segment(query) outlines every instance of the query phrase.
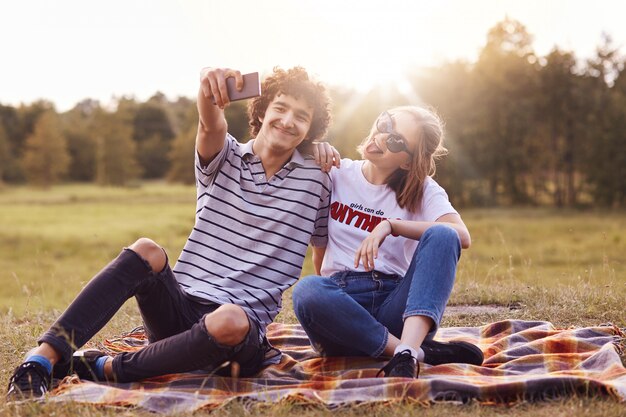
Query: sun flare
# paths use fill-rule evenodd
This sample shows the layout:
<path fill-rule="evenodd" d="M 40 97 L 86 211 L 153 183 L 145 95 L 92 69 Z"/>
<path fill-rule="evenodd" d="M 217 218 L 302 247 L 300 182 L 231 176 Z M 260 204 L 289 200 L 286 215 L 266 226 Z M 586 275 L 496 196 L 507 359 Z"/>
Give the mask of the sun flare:
<path fill-rule="evenodd" d="M 506 16 L 520 20 L 535 37 L 536 52 L 546 54 L 556 45 L 574 50 L 583 60 L 593 54 L 603 31 L 612 35 L 619 45 L 626 37 L 626 27 L 620 19 L 626 6 L 615 4 L 607 8 L 615 11 L 607 14 L 604 8 L 588 8 L 581 2 L 554 0 L 548 3 L 493 0 L 427 2 L 415 0 L 327 0 L 217 1 L 175 2 L 164 0 L 110 0 L 104 5 L 88 5 L 82 0 L 61 0 L 53 4 L 45 0 L 29 0 L 25 2 L 4 2 L 0 7 L 0 38 L 15 40 L 3 44 L 4 65 L 0 79 L 0 102 L 12 104 L 49 98 L 61 110 L 67 110 L 87 96 L 107 103 L 113 96 L 132 95 L 144 101 L 158 90 L 171 97 L 195 95 L 198 70 L 206 66 L 226 66 L 247 72 L 258 71 L 267 74 L 276 66 L 287 67 L 301 65 L 325 83 L 364 92 L 378 86 L 392 85 L 405 94 L 411 91 L 404 77 L 412 78 L 410 72 L 423 67 L 435 67 L 445 61 L 460 59 L 474 62 L 485 43 L 487 30 Z"/>

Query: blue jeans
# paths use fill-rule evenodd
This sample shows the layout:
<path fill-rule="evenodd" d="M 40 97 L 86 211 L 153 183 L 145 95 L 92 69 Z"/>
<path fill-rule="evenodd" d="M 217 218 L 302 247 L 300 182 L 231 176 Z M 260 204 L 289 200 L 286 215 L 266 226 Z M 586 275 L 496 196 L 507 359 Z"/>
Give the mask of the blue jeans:
<path fill-rule="evenodd" d="M 429 337 L 434 334 L 440 322 L 454 283 L 456 268 L 461 252 L 460 240 L 456 231 L 447 225 L 434 225 L 423 234 L 409 267 L 404 277 L 383 274 L 375 271 L 367 272 L 346 271 L 335 273 L 330 277 L 308 276 L 300 280 L 293 290 L 293 302 L 295 314 L 309 337 L 314 348 L 323 356 L 381 356 L 388 341 L 389 332 L 400 339 L 405 318 L 418 315 L 429 317 L 435 322 Z"/>

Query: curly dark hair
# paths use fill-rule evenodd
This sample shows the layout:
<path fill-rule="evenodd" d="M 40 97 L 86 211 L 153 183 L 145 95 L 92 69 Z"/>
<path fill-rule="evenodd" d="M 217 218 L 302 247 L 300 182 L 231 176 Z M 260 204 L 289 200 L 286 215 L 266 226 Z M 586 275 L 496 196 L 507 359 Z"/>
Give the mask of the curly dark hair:
<path fill-rule="evenodd" d="M 323 140 L 331 121 L 330 106 L 330 99 L 323 84 L 310 79 L 305 69 L 299 66 L 286 70 L 274 66 L 273 73 L 264 80 L 261 87 L 262 95 L 253 99 L 248 106 L 249 124 L 252 137 L 256 137 L 260 130 L 262 123 L 259 119 L 264 117 L 268 106 L 278 94 L 285 94 L 299 99 L 302 97 L 313 109 L 313 116 L 310 128 L 304 140 L 298 147 L 299 152 L 310 153 L 310 146 L 313 140 Z"/>

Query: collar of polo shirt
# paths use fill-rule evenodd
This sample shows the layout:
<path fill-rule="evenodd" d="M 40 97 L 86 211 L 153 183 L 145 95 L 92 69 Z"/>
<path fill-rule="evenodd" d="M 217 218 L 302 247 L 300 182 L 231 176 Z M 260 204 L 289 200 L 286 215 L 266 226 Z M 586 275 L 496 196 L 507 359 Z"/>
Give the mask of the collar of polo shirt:
<path fill-rule="evenodd" d="M 305 160 L 301 153 L 296 149 L 295 149 L 290 160 L 284 165 L 289 166 L 293 164 L 300 165 L 300 166 L 304 165 Z M 246 158 L 246 155 L 250 155 L 256 157 L 253 151 L 253 145 L 254 139 L 251 139 L 246 143 L 241 146 L 242 157 Z"/>

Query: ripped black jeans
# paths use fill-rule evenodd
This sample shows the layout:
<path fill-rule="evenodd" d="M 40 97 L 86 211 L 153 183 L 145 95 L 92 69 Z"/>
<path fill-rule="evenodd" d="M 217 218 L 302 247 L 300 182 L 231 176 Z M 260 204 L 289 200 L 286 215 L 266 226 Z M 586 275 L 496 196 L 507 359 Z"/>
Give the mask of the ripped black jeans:
<path fill-rule="evenodd" d="M 215 368 L 227 361 L 236 362 L 240 365 L 240 376 L 249 376 L 258 372 L 262 365 L 267 347 L 261 325 L 249 316 L 250 329 L 244 340 L 236 346 L 224 346 L 216 342 L 206 330 L 204 316 L 216 310 L 220 305 L 212 303 L 200 303 L 192 299 L 181 289 L 168 265 L 160 273 L 154 273 L 148 263 L 131 249 L 125 249 L 89 282 L 70 305 L 38 342 L 50 343 L 61 356 L 61 363 L 69 361 L 74 351 L 80 348 L 104 326 L 130 297 L 136 297 L 150 344 L 137 352 L 118 354 L 113 361 L 113 370 L 116 382 L 129 382 L 166 374 Z M 219 374 L 226 374 L 228 369 L 224 368 Z"/>

